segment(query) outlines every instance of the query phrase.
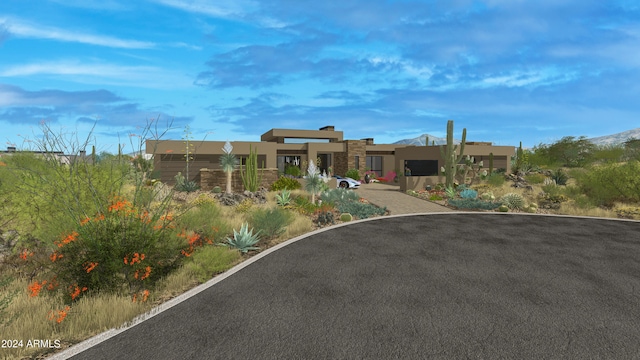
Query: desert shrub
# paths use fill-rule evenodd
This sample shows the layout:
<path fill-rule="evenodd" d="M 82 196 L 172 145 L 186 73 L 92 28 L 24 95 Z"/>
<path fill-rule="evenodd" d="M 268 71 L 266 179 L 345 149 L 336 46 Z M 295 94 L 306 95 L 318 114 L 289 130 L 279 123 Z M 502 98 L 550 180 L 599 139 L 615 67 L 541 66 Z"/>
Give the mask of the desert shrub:
<path fill-rule="evenodd" d="M 529 174 L 524 176 L 525 179 L 528 183 L 533 184 L 541 184 L 544 182 L 545 178 L 546 177 L 542 174 L 534 173 L 536 174 Z"/>
<path fill-rule="evenodd" d="M 279 191 L 287 189 L 288 190 L 294 190 L 299 189 L 301 188 L 301 184 L 295 179 L 290 178 L 282 176 L 270 186 L 270 190 L 273 191 Z"/>
<path fill-rule="evenodd" d="M 223 272 L 234 266 L 240 257 L 239 252 L 224 247 L 212 246 L 206 246 L 194 253 L 184 265 L 185 269 L 191 273 L 197 278 L 199 282 L 205 282 L 215 275 Z"/>
<path fill-rule="evenodd" d="M 360 219 L 365 219 L 377 215 L 384 215 L 386 212 L 386 208 L 379 208 L 371 204 L 364 203 L 358 202 L 342 202 L 337 205 L 337 209 L 342 213 L 349 213 L 356 217 Z"/>
<path fill-rule="evenodd" d="M 523 209 L 525 205 L 525 201 L 523 197 L 521 195 L 514 193 L 507 193 L 501 197 L 500 202 L 505 205 L 510 209 Z"/>
<path fill-rule="evenodd" d="M 460 192 L 460 197 L 464 199 L 476 199 L 478 194 L 476 190 L 469 189 L 465 189 Z"/>
<path fill-rule="evenodd" d="M 296 209 L 299 213 L 307 215 L 313 214 L 317 208 L 315 204 L 311 203 L 311 202 L 307 197 L 303 196 L 298 196 L 293 198 L 292 206 Z"/>
<path fill-rule="evenodd" d="M 504 173 L 496 172 L 495 172 L 491 174 L 486 178 L 487 183 L 493 187 L 500 187 L 504 184 L 505 180 L 505 178 Z"/>
<path fill-rule="evenodd" d="M 86 291 L 128 292 L 134 294 L 145 288 L 149 288 L 158 280 L 176 266 L 180 257 L 180 252 L 187 244 L 172 232 L 173 223 L 170 215 L 152 214 L 138 208 L 132 203 L 123 198 L 114 198 L 108 207 L 94 216 L 82 219 L 78 225 L 59 238 L 49 257 L 51 261 L 47 267 L 47 272 L 52 278 L 34 282 L 29 288 L 35 296 L 45 283 L 50 290 L 63 289 L 67 301 L 77 300 Z"/>
<path fill-rule="evenodd" d="M 631 161 L 621 164 L 605 164 L 597 166 L 593 166 L 576 178 L 577 185 L 585 195 L 587 195 L 595 204 L 603 206 L 611 206 L 616 202 L 624 202 L 635 203 L 640 202 L 640 168 L 640 161 Z"/>
<path fill-rule="evenodd" d="M 346 172 L 345 177 L 351 178 L 355 180 L 360 180 L 360 174 L 359 170 L 355 169 L 350 169 Z"/>
<path fill-rule="evenodd" d="M 300 167 L 292 165 L 289 165 L 285 167 L 285 170 L 284 172 L 287 176 L 288 175 L 295 177 L 300 177 L 302 173 Z"/>
<path fill-rule="evenodd" d="M 236 205 L 235 208 L 236 212 L 241 213 L 247 213 L 253 206 L 253 202 L 250 198 L 246 198 Z"/>
<path fill-rule="evenodd" d="M 440 201 L 444 199 L 441 195 L 436 194 L 432 194 L 431 196 L 430 194 L 429 200 L 434 201 Z"/>
<path fill-rule="evenodd" d="M 320 198 L 323 202 L 335 204 L 342 202 L 353 201 L 357 201 L 361 198 L 359 196 L 356 192 L 346 189 L 339 188 L 337 189 L 332 189 L 328 191 L 321 193 Z"/>
<path fill-rule="evenodd" d="M 222 192 L 220 191 L 222 191 L 220 186 L 214 186 L 212 190 L 212 192 L 218 194 Z"/>
<path fill-rule="evenodd" d="M 218 241 L 232 232 L 231 228 L 222 215 L 222 211 L 216 203 L 205 201 L 190 209 L 177 218 L 176 224 L 179 229 L 188 229 L 201 235 L 206 240 Z"/>
<path fill-rule="evenodd" d="M 290 214 L 286 210 L 279 208 L 259 208 L 250 213 L 249 224 L 262 235 L 267 238 L 272 238 L 280 235 L 285 231 L 285 227 L 291 222 L 292 218 Z"/>
<path fill-rule="evenodd" d="M 501 202 L 497 202 L 485 201 L 479 199 L 473 198 L 463 198 L 461 199 L 449 199 L 448 204 L 455 207 L 459 209 L 466 209 L 489 210 L 493 210 L 499 208 L 502 204 Z"/>

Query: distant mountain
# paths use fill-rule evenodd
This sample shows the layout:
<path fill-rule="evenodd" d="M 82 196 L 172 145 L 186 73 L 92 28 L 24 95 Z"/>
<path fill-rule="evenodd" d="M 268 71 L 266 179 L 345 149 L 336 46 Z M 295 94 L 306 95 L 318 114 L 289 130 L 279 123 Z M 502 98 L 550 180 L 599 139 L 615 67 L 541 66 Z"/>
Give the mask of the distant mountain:
<path fill-rule="evenodd" d="M 621 144 L 631 138 L 640 139 L 640 128 L 630 130 L 610 135 L 592 138 L 588 139 L 591 143 L 598 145 L 616 145 Z"/>
<path fill-rule="evenodd" d="M 429 144 L 427 145 L 432 145 L 432 141 L 436 145 L 446 145 L 446 138 L 441 138 L 433 136 L 429 134 L 423 134 L 415 138 L 407 139 L 403 139 L 393 143 L 394 144 L 404 144 L 409 145 L 424 146 L 426 137 L 428 137 Z M 455 144 L 459 143 L 460 140 L 453 139 Z"/>

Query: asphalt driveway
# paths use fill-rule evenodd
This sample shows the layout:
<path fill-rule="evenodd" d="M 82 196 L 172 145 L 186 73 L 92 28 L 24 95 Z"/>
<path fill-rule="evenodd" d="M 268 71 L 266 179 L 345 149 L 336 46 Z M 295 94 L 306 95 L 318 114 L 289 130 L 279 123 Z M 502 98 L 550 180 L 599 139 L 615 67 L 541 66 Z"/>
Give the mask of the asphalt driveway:
<path fill-rule="evenodd" d="M 443 213 L 437 214 L 379 218 L 322 231 L 272 251 L 222 279 L 215 279 L 201 288 L 199 293 L 108 339 L 96 338 L 57 356 L 77 359 L 487 359 L 640 359 L 640 222 L 532 215 L 488 213 Z"/>

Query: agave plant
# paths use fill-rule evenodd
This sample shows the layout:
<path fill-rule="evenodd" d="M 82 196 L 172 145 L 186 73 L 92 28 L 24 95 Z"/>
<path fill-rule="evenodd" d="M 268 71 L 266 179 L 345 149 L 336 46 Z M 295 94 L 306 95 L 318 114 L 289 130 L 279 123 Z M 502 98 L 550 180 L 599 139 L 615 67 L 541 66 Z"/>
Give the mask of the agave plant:
<path fill-rule="evenodd" d="M 455 198 L 456 194 L 456 190 L 451 186 L 450 186 L 445 189 L 445 194 L 447 198 L 451 199 Z"/>
<path fill-rule="evenodd" d="M 256 232 L 256 234 L 253 234 L 253 228 L 249 232 L 247 223 L 243 223 L 239 232 L 237 232 L 234 228 L 233 233 L 234 231 L 233 239 L 227 237 L 227 244 L 222 245 L 237 249 L 242 253 L 245 253 L 251 250 L 258 250 L 261 248 L 253 246 L 259 241 L 259 235 L 260 231 Z"/>
<path fill-rule="evenodd" d="M 289 190 L 285 189 L 281 191 L 281 194 L 276 194 L 276 199 L 277 205 L 284 207 L 289 205 L 291 201 L 291 193 Z"/>

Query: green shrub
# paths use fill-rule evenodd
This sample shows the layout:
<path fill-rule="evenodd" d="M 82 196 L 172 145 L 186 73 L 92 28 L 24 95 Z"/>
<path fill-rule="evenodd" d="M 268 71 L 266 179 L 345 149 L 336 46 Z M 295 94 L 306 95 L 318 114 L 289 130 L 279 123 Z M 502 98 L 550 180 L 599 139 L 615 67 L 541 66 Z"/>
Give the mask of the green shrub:
<path fill-rule="evenodd" d="M 298 178 L 296 177 L 300 177 L 302 173 L 300 167 L 293 165 L 287 165 L 285 168 L 284 174 L 292 176 Z"/>
<path fill-rule="evenodd" d="M 346 189 L 339 188 L 335 189 L 332 189 L 328 191 L 321 193 L 320 198 L 323 202 L 334 204 L 341 203 L 339 202 L 357 201 L 361 198 L 359 196 L 356 192 Z"/>
<path fill-rule="evenodd" d="M 192 273 L 197 278 L 199 282 L 205 282 L 210 279 L 215 275 L 223 272 L 234 266 L 240 257 L 239 252 L 224 247 L 210 246 L 206 246 L 194 253 L 184 265 L 185 269 Z"/>
<path fill-rule="evenodd" d="M 359 170 L 355 169 L 350 169 L 346 172 L 345 177 L 354 179 L 355 180 L 360 180 L 360 174 Z"/>
<path fill-rule="evenodd" d="M 491 174 L 486 178 L 487 183 L 493 187 L 500 187 L 504 184 L 505 180 L 505 177 L 503 173 L 497 172 L 495 172 Z"/>
<path fill-rule="evenodd" d="M 430 194 L 429 200 L 434 201 L 439 201 L 443 200 L 443 197 L 437 194 L 432 194 L 431 196 Z"/>
<path fill-rule="evenodd" d="M 250 225 L 265 237 L 270 238 L 281 235 L 285 231 L 285 227 L 291 222 L 292 218 L 290 214 L 285 210 L 281 208 L 258 208 L 251 213 L 249 221 Z"/>
<path fill-rule="evenodd" d="M 342 213 L 349 213 L 356 217 L 360 219 L 365 219 L 375 215 L 384 215 L 386 212 L 386 208 L 379 208 L 371 204 L 356 202 L 342 202 L 337 205 L 337 209 Z"/>
<path fill-rule="evenodd" d="M 466 209 L 489 210 L 493 210 L 500 207 L 502 205 L 500 202 L 496 202 L 484 201 L 479 199 L 471 198 L 463 198 L 461 199 L 449 199 L 448 204 L 455 207 L 459 209 Z"/>
<path fill-rule="evenodd" d="M 340 216 L 340 220 L 344 222 L 348 222 L 353 220 L 353 218 L 351 214 L 347 213 L 342 213 Z"/>
<path fill-rule="evenodd" d="M 270 190 L 273 191 L 278 191 L 286 189 L 289 190 L 293 190 L 300 189 L 302 184 L 295 179 L 294 179 L 282 176 L 276 181 L 271 185 Z"/>
<path fill-rule="evenodd" d="M 525 179 L 528 183 L 533 184 L 540 184 L 544 183 L 545 177 L 543 174 L 539 174 L 537 173 L 535 174 L 529 174 L 524 176 Z"/>
<path fill-rule="evenodd" d="M 222 193 L 221 192 L 221 187 L 219 186 L 215 186 L 214 188 L 213 186 L 212 192 L 216 194 Z"/>
<path fill-rule="evenodd" d="M 232 230 L 228 223 L 224 220 L 220 207 L 214 202 L 205 201 L 200 203 L 196 206 L 190 209 L 177 218 L 176 224 L 179 229 L 185 229 L 193 231 L 201 235 L 204 239 L 209 240 L 216 241 L 230 234 Z"/>
<path fill-rule="evenodd" d="M 308 199 L 304 196 L 298 196 L 294 198 L 293 199 L 293 203 L 292 205 L 302 214 L 309 215 L 314 213 L 317 208 L 316 204 L 311 203 L 309 199 Z"/>
<path fill-rule="evenodd" d="M 514 193 L 507 193 L 501 197 L 500 201 L 510 209 L 523 209 L 525 205 L 525 201 L 524 199 L 521 195 Z"/>
<path fill-rule="evenodd" d="M 79 299 L 84 291 L 130 292 L 134 294 L 143 289 L 151 287 L 158 280 L 164 276 L 178 264 L 180 252 L 187 244 L 171 230 L 173 226 L 169 215 L 162 217 L 160 213 L 152 214 L 138 208 L 124 198 L 115 198 L 108 207 L 91 218 L 84 218 L 79 225 L 59 238 L 50 256 L 49 273 L 55 275 L 61 290 L 65 290 L 65 297 L 68 302 Z"/>
<path fill-rule="evenodd" d="M 581 191 L 591 199 L 596 205 L 605 206 L 611 206 L 616 202 L 621 202 L 636 203 L 640 202 L 640 167 L 640 161 L 636 160 L 621 164 L 606 164 L 592 167 L 577 177 L 576 182 Z"/>
<path fill-rule="evenodd" d="M 237 232 L 234 228 L 233 233 L 233 238 L 227 238 L 227 243 L 221 245 L 239 250 L 242 253 L 246 253 L 253 250 L 258 250 L 261 248 L 253 246 L 259 241 L 259 231 L 253 234 L 253 229 L 248 230 L 248 223 L 243 223 L 239 232 Z"/>

